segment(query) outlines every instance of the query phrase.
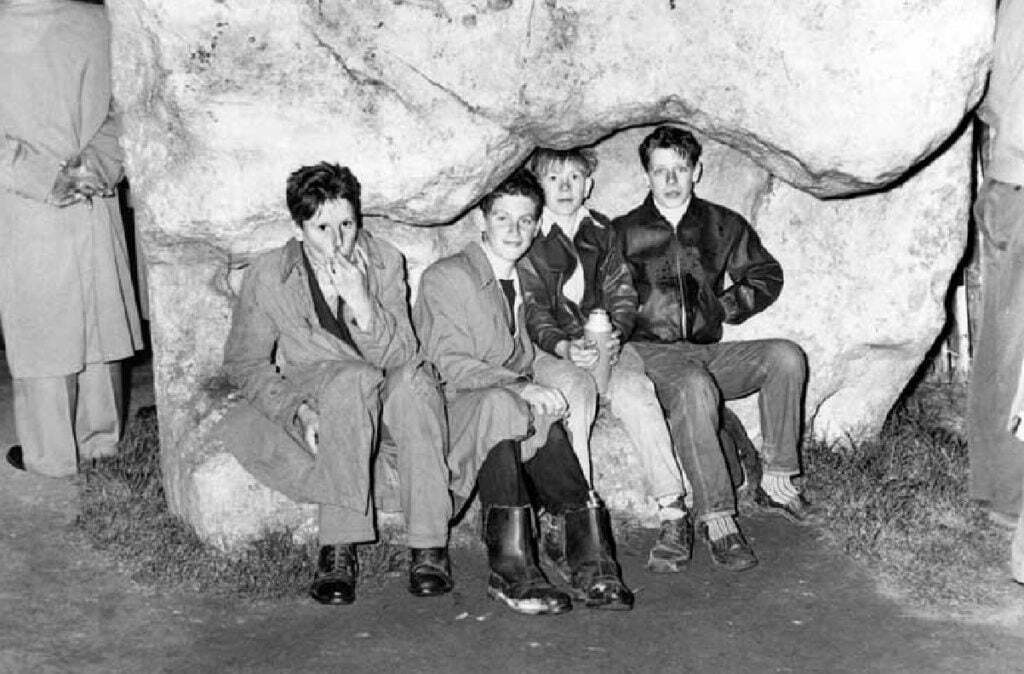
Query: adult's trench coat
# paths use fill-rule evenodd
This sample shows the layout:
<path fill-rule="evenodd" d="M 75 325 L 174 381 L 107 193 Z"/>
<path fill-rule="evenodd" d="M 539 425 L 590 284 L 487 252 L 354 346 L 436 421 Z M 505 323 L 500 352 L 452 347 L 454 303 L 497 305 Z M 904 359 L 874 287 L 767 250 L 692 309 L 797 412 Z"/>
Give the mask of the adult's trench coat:
<path fill-rule="evenodd" d="M 62 376 L 81 371 L 86 363 L 112 361 L 130 356 L 142 341 L 130 276 L 125 237 L 116 198 L 96 199 L 91 209 L 86 203 L 60 209 L 45 202 L 62 162 L 84 152 L 100 165 L 107 179 L 116 183 L 122 171 L 116 118 L 111 114 L 109 27 L 104 7 L 65 0 L 8 0 L 0 4 L 0 313 L 8 363 L 14 378 Z"/>
<path fill-rule="evenodd" d="M 450 445 L 448 460 L 452 492 L 462 497 L 468 497 L 475 483 L 477 472 L 492 447 L 502 440 L 522 440 L 523 459 L 528 461 L 547 437 L 553 418 L 532 414 L 528 404 L 517 394 L 533 376 L 534 348 L 525 329 L 525 312 L 521 304 L 518 308 L 515 335 L 511 329 L 511 310 L 483 250 L 477 242 L 471 242 L 463 251 L 434 263 L 423 273 L 413 315 L 424 356 L 434 363 L 441 377 L 448 405 Z"/>
<path fill-rule="evenodd" d="M 301 244 L 295 239 L 258 257 L 247 270 L 225 348 L 224 372 L 248 402 L 231 409 L 212 434 L 224 442 L 249 472 L 263 483 L 298 501 L 333 504 L 364 512 L 370 505 L 370 461 L 379 425 L 385 369 L 398 368 L 417 357 L 417 345 L 410 321 L 402 256 L 394 247 L 360 230 L 355 253 L 362 258 L 371 300 L 371 327 L 361 331 L 346 308 L 344 317 L 357 351 L 319 325 L 302 256 Z M 304 447 L 302 430 L 294 415 L 303 402 L 309 403 L 321 416 L 321 444 L 331 444 L 330 452 L 322 449 L 314 458 Z"/>

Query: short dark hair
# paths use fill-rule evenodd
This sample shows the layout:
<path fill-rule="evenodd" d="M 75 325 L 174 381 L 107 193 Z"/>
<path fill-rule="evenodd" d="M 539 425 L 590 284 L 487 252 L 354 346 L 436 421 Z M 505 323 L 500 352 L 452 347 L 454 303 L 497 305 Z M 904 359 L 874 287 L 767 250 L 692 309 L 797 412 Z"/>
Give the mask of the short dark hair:
<path fill-rule="evenodd" d="M 524 168 L 519 168 L 504 180 L 496 187 L 482 198 L 479 203 L 481 209 L 485 216 L 489 215 L 495 201 L 499 198 L 505 196 L 524 196 L 530 198 L 535 203 L 535 216 L 539 217 L 543 207 L 544 201 L 542 188 L 534 175 Z"/>
<path fill-rule="evenodd" d="M 347 200 L 353 208 L 357 223 L 361 222 L 360 184 L 352 172 L 346 167 L 326 162 L 321 162 L 312 166 L 305 166 L 293 172 L 288 178 L 286 188 L 286 198 L 288 209 L 295 224 L 300 227 L 315 214 L 325 202 L 341 199 Z"/>
<path fill-rule="evenodd" d="M 531 156 L 526 165 L 533 174 L 539 180 L 550 165 L 555 164 L 561 165 L 568 164 L 575 164 L 585 176 L 590 177 L 598 167 L 598 160 L 594 151 L 589 148 L 575 148 L 567 150 L 559 150 L 547 148 L 538 148 Z"/>
<path fill-rule="evenodd" d="M 696 166 L 702 151 L 701 145 L 690 131 L 668 125 L 661 125 L 641 141 L 638 149 L 642 165 L 645 171 L 649 168 L 650 154 L 656 149 L 662 148 L 674 150 L 684 157 L 690 159 L 691 165 Z"/>

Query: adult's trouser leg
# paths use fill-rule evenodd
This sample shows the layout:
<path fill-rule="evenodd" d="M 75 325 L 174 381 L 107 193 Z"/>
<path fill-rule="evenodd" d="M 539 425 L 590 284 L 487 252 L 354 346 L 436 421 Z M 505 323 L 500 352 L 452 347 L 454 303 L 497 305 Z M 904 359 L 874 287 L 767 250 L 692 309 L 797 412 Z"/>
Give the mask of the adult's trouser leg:
<path fill-rule="evenodd" d="M 590 439 L 594 421 L 596 416 L 598 395 L 595 381 L 589 372 L 575 365 L 570 361 L 559 358 L 537 348 L 537 356 L 534 363 L 534 381 L 539 384 L 555 388 L 564 395 L 568 404 L 569 416 L 562 421 L 569 436 L 572 448 L 588 481 L 592 479 Z"/>
<path fill-rule="evenodd" d="M 77 406 L 75 414 L 75 425 L 79 456 L 84 459 L 116 455 L 118 441 L 122 435 L 123 415 L 123 384 L 121 362 L 87 364 L 85 370 L 77 375 L 78 386 Z"/>
<path fill-rule="evenodd" d="M 612 370 L 608 391 L 611 412 L 620 420 L 632 442 L 637 456 L 645 473 L 652 498 L 674 497 L 686 493 L 663 413 L 652 382 L 645 374 L 643 362 L 633 346 L 627 344 L 622 350 L 619 361 Z"/>
<path fill-rule="evenodd" d="M 86 459 L 115 455 L 122 428 L 122 389 L 120 363 L 88 363 L 82 372 L 66 376 L 50 377 L 17 378 L 13 380 L 16 428 L 26 467 L 33 472 L 56 477 L 72 475 L 77 472 L 78 458 Z"/>
<path fill-rule="evenodd" d="M 365 513 L 335 505 L 321 504 L 319 508 L 319 532 L 318 536 L 320 545 L 334 545 L 352 543 L 370 542 L 376 539 L 376 534 L 374 524 L 374 512 L 371 510 Z"/>
<path fill-rule="evenodd" d="M 982 285 L 978 333 L 974 341 L 968 393 L 966 426 L 970 467 L 968 482 L 971 498 L 986 501 L 993 510 L 1014 517 L 1021 509 L 1021 486 L 1024 481 L 1024 455 L 1020 441 L 1007 431 L 1008 419 L 1024 357 L 1024 333 L 1021 318 L 1024 313 L 1024 272 L 1020 261 L 1024 258 L 1024 187 L 986 178 L 974 207 L 979 233 Z"/>
<path fill-rule="evenodd" d="M 29 471 L 53 477 L 65 477 L 77 474 L 77 451 L 72 420 L 76 404 L 77 391 L 76 374 L 66 376 L 22 378 L 13 378 L 15 422 L 17 435 L 22 448 L 25 466 Z"/>
<path fill-rule="evenodd" d="M 735 514 L 735 498 L 731 481 L 718 436 L 720 421 L 721 394 L 712 376 L 700 361 L 689 357 L 685 345 L 638 342 L 633 344 L 641 357 L 663 408 L 667 411 L 667 421 L 674 446 L 681 464 L 693 488 L 694 508 L 699 518 L 708 519 Z"/>
<path fill-rule="evenodd" d="M 409 547 L 426 548 L 445 547 L 448 536 L 448 523 L 452 513 L 452 504 L 448 489 L 448 469 L 446 464 L 447 430 L 444 405 L 437 380 L 427 365 L 411 364 L 386 372 L 382 420 L 396 446 L 401 504 L 406 523 Z"/>

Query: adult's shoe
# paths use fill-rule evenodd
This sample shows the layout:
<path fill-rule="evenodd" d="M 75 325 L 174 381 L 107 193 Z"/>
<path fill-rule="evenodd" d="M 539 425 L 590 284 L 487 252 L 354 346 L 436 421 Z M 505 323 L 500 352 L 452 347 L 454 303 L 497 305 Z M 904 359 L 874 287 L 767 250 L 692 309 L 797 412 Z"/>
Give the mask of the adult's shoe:
<path fill-rule="evenodd" d="M 355 599 L 355 588 L 358 571 L 358 560 L 355 544 L 327 545 L 320 547 L 317 568 L 313 582 L 308 593 L 318 602 L 324 604 L 351 604 Z"/>
<path fill-rule="evenodd" d="M 572 607 L 571 597 L 551 584 L 537 565 L 532 527 L 533 513 L 531 507 L 489 506 L 485 510 L 484 538 L 487 549 L 490 571 L 487 594 L 493 599 L 500 601 L 516 612 L 531 615 L 568 613 Z"/>
<path fill-rule="evenodd" d="M 798 493 L 796 497 L 783 503 L 775 500 L 759 485 L 754 492 L 754 502 L 762 510 L 771 514 L 779 515 L 794 523 L 801 524 L 806 523 L 811 514 L 810 504 L 805 498 L 802 493 Z"/>
<path fill-rule="evenodd" d="M 672 505 L 683 511 L 683 516 L 675 519 L 663 520 L 660 525 L 658 536 L 650 551 L 647 566 L 648 570 L 654 573 L 673 573 L 681 571 L 683 566 L 691 560 L 694 533 L 692 520 L 683 503 L 681 500 Z"/>
<path fill-rule="evenodd" d="M 619 566 L 615 559 L 609 518 L 605 508 L 595 502 L 579 507 L 569 508 L 564 512 L 565 530 L 565 556 L 571 571 L 571 585 L 578 598 L 585 601 L 586 607 L 613 610 L 631 610 L 635 601 L 634 593 L 622 582 Z"/>
<path fill-rule="evenodd" d="M 422 597 L 437 596 L 450 592 L 453 586 L 449 560 L 445 547 L 436 548 L 410 548 L 411 553 L 409 575 L 409 592 L 414 595 Z"/>
<path fill-rule="evenodd" d="M 742 533 L 738 531 L 730 533 L 718 539 L 712 540 L 708 535 L 706 523 L 701 526 L 702 537 L 706 542 L 713 564 L 734 572 L 744 571 L 753 567 L 758 563 L 757 559 Z"/>
<path fill-rule="evenodd" d="M 22 447 L 21 445 L 15 445 L 10 447 L 7 453 L 6 458 L 8 464 L 18 470 L 23 471 L 25 470 L 25 464 L 24 466 Z"/>

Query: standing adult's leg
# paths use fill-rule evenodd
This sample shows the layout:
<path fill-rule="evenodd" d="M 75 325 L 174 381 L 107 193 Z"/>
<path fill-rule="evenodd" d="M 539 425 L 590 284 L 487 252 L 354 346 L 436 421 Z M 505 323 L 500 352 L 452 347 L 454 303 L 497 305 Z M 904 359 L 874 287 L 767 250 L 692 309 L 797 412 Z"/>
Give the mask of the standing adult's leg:
<path fill-rule="evenodd" d="M 988 503 L 993 510 L 1009 517 L 1016 516 L 1021 509 L 1021 486 L 1024 481 L 1024 452 L 1020 452 L 1020 442 L 1006 432 L 1007 420 L 1021 370 L 1024 336 L 1020 317 L 1024 314 L 1024 274 L 1021 269 L 1021 261 L 1024 257 L 1024 186 L 985 179 L 975 207 L 975 213 L 979 226 L 981 252 L 982 298 L 977 337 L 973 346 L 972 368 L 968 387 L 967 432 L 970 467 L 969 480 L 970 496 Z"/>
<path fill-rule="evenodd" d="M 89 363 L 77 378 L 78 392 L 75 416 L 75 431 L 78 443 L 79 454 L 82 460 L 116 454 L 118 442 L 121 436 L 123 420 L 123 393 L 122 370 L 120 361 L 108 363 Z"/>
<path fill-rule="evenodd" d="M 77 474 L 77 451 L 72 421 L 77 397 L 76 374 L 62 377 L 13 378 L 15 421 L 17 435 L 22 448 L 22 459 L 27 470 L 52 477 L 65 477 Z"/>

